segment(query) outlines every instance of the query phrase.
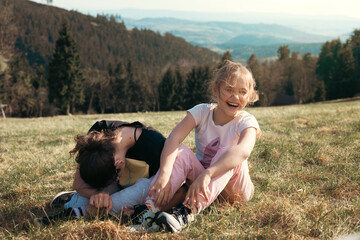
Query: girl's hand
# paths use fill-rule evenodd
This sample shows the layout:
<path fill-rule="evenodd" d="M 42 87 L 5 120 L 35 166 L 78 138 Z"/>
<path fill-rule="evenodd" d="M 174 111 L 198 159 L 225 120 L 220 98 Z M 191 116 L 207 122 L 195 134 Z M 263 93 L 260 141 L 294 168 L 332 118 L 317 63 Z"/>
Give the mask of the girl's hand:
<path fill-rule="evenodd" d="M 158 179 L 156 180 L 154 184 L 149 190 L 148 194 L 151 195 L 153 191 L 155 191 L 154 195 L 155 199 L 154 199 L 156 207 L 161 207 L 167 204 L 170 200 L 171 190 L 171 186 L 169 178 L 164 177 L 159 175 Z"/>
<path fill-rule="evenodd" d="M 207 188 L 210 183 L 211 179 L 210 175 L 208 174 L 206 170 L 202 172 L 190 186 L 189 188 L 184 202 L 188 202 L 189 203 L 191 207 L 196 207 L 199 211 L 201 206 L 200 205 L 200 195 L 202 195 L 206 201 L 209 201 L 206 191 Z"/>
<path fill-rule="evenodd" d="M 90 199 L 89 204 L 97 208 L 107 208 L 106 214 L 107 213 L 108 215 L 113 206 L 113 202 L 109 194 L 104 192 L 102 192 L 91 196 Z"/>

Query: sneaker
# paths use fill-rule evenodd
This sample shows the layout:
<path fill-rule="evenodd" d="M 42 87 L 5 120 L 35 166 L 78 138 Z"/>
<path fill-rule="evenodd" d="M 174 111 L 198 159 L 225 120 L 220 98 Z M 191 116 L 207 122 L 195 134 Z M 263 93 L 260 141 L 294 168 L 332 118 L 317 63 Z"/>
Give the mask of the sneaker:
<path fill-rule="evenodd" d="M 77 217 L 75 212 L 74 209 L 70 208 L 67 208 L 53 215 L 47 216 L 41 217 L 43 218 L 38 218 L 34 219 L 34 223 L 36 224 L 40 224 L 48 226 L 49 225 L 57 220 L 59 220 L 76 219 Z M 81 208 L 77 208 L 81 211 L 82 211 Z"/>
<path fill-rule="evenodd" d="M 76 192 L 77 191 L 64 191 L 59 193 L 54 196 L 50 203 L 50 207 L 55 207 L 60 205 L 64 205 L 65 203 L 69 201 Z"/>
<path fill-rule="evenodd" d="M 190 209 L 182 204 L 179 204 L 178 206 L 172 209 L 169 213 L 163 212 L 161 212 L 158 216 L 155 223 L 166 231 L 174 233 L 180 232 L 182 229 L 186 227 L 186 225 L 193 221 L 194 217 L 191 213 L 191 209 Z"/>
<path fill-rule="evenodd" d="M 141 231 L 154 232 L 158 231 L 159 227 L 157 225 L 155 221 L 157 217 L 158 214 L 153 212 L 148 209 L 146 205 L 138 205 L 134 206 L 134 212 L 131 217 L 131 220 L 133 225 L 128 228 L 128 230 L 133 231 Z"/>

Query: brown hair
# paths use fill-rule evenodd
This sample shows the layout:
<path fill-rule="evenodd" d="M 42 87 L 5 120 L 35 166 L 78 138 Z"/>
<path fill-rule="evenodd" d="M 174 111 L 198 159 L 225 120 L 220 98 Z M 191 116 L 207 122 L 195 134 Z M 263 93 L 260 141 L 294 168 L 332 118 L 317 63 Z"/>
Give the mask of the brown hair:
<path fill-rule="evenodd" d="M 246 81 L 249 85 L 248 84 L 249 90 L 249 94 L 248 105 L 252 104 L 258 100 L 259 98 L 258 92 L 255 90 L 256 84 L 255 80 L 251 72 L 251 70 L 239 63 L 228 60 L 226 60 L 224 66 L 221 67 L 217 72 L 213 81 L 213 84 L 215 88 L 215 90 L 219 91 L 221 84 L 225 84 L 231 87 L 235 86 L 236 82 L 239 78 L 241 78 Z M 216 100 L 218 99 L 213 99 Z"/>
<path fill-rule="evenodd" d="M 76 153 L 75 161 L 79 164 L 80 175 L 83 180 L 88 184 L 93 187 L 98 189 L 107 186 L 111 180 L 114 180 L 116 176 L 116 172 L 114 164 L 114 148 L 112 142 L 116 137 L 113 131 L 106 130 L 100 132 L 96 131 L 92 131 L 85 135 L 77 135 L 75 138 L 76 145 L 73 150 L 70 151 L 71 156 Z"/>

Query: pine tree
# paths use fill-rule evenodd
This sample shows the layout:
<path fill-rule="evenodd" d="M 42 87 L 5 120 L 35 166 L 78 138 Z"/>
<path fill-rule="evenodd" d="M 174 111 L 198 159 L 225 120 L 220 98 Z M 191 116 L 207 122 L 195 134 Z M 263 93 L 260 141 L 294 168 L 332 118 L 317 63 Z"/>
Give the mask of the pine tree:
<path fill-rule="evenodd" d="M 353 31 L 353 35 L 351 37 L 348 43 L 351 47 L 352 49 L 353 55 L 355 62 L 355 66 L 354 79 L 353 79 L 355 87 L 355 91 L 356 93 L 360 93 L 360 31 L 359 29 Z"/>
<path fill-rule="evenodd" d="M 335 94 L 336 98 L 340 98 L 353 97 L 356 92 L 356 86 L 353 80 L 354 80 L 355 66 L 355 61 L 352 50 L 350 46 L 343 46 L 343 48 L 339 51 L 336 63 L 336 67 L 334 73 L 335 78 L 337 82 L 337 94 Z"/>
<path fill-rule="evenodd" d="M 279 81 L 282 88 L 280 91 L 280 93 L 284 94 L 290 97 L 294 96 L 294 88 L 292 79 L 291 75 L 294 74 L 292 68 L 294 68 L 295 64 L 297 60 L 297 53 L 290 58 L 290 49 L 286 46 L 280 46 L 277 52 L 278 56 L 278 60 L 276 63 L 279 67 L 281 75 Z"/>
<path fill-rule="evenodd" d="M 196 66 L 192 68 L 192 70 L 187 74 L 186 83 L 186 108 L 190 108 L 196 104 L 208 102 L 210 97 L 208 86 L 209 88 L 209 83 L 212 78 L 210 67 L 206 66 Z"/>
<path fill-rule="evenodd" d="M 186 93 L 185 78 L 180 68 L 180 66 L 176 66 L 175 71 L 175 81 L 173 87 L 174 95 L 173 93 L 172 104 L 172 109 L 177 110 L 181 110 L 185 109 L 185 104 L 186 98 L 185 100 Z"/>
<path fill-rule="evenodd" d="M 224 67 L 225 62 L 228 60 L 233 61 L 232 56 L 230 51 L 225 51 L 223 55 L 220 62 L 217 67 L 219 70 L 223 65 Z"/>
<path fill-rule="evenodd" d="M 113 112 L 116 113 L 125 111 L 124 101 L 125 102 L 126 101 L 126 97 L 127 93 L 125 91 L 125 87 L 127 72 L 124 65 L 122 63 L 118 63 L 115 68 L 116 69 L 111 69 L 111 67 L 110 67 L 108 72 L 110 77 L 110 86 L 109 92 L 110 98 L 112 102 Z"/>
<path fill-rule="evenodd" d="M 249 59 L 248 62 L 248 66 L 250 69 L 252 73 L 256 83 L 256 88 L 259 94 L 259 101 L 255 103 L 255 106 L 265 106 L 264 91 L 263 76 L 262 69 L 262 65 L 261 65 L 259 60 L 256 56 L 255 54 L 252 54 Z"/>
<path fill-rule="evenodd" d="M 142 96 L 143 93 L 139 90 L 141 89 L 138 82 L 137 74 L 137 70 L 135 66 L 133 64 L 129 59 L 126 69 L 127 74 L 124 86 L 124 90 L 125 100 L 124 102 L 125 106 L 125 111 L 128 112 L 135 112 L 143 109 L 142 108 L 143 100 L 144 96 Z"/>
<path fill-rule="evenodd" d="M 174 87 L 176 81 L 176 77 L 174 72 L 173 69 L 169 68 L 164 75 L 161 82 L 158 87 L 159 97 L 160 111 L 165 111 L 172 110 L 174 94 L 175 94 Z"/>
<path fill-rule="evenodd" d="M 67 20 L 65 20 L 59 33 L 59 38 L 56 42 L 56 46 L 55 51 L 49 65 L 49 74 L 48 78 L 49 94 L 49 100 L 52 102 L 64 112 L 65 109 L 66 114 L 70 114 L 70 109 L 75 109 L 75 106 L 84 102 L 83 85 L 83 81 L 84 81 L 82 73 L 80 69 L 80 60 L 75 41 L 70 34 Z"/>
<path fill-rule="evenodd" d="M 330 42 L 326 42 L 322 47 L 317 64 L 316 73 L 319 76 L 320 80 L 324 81 L 326 93 L 326 99 L 335 99 L 347 97 L 352 97 L 354 94 L 354 84 L 352 80 L 355 70 L 355 62 L 353 54 L 351 48 L 348 46 L 344 46 L 339 39 Z"/>
<path fill-rule="evenodd" d="M 24 117 L 33 116 L 36 111 L 37 104 L 36 101 L 36 89 L 32 86 L 32 81 L 35 76 L 35 71 L 29 64 L 26 58 L 17 57 L 11 65 L 10 73 L 11 77 L 11 85 L 9 89 L 8 96 L 9 96 L 8 100 L 9 108 L 11 108 L 11 115 L 16 116 Z"/>
<path fill-rule="evenodd" d="M 289 46 L 283 45 L 285 46 L 280 46 L 277 52 L 279 60 L 281 61 L 284 60 L 288 60 L 290 57 L 290 51 L 288 47 Z"/>

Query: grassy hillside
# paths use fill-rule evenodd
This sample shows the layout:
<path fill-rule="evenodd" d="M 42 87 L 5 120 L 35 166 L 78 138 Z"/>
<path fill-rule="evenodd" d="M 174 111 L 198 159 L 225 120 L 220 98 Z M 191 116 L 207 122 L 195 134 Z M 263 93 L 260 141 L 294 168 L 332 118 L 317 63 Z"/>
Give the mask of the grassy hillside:
<path fill-rule="evenodd" d="M 58 191 L 71 189 L 75 163 L 74 159 L 70 159 L 68 152 L 74 145 L 73 138 L 76 134 L 85 133 L 95 120 L 106 119 L 119 119 L 127 121 L 139 120 L 158 129 L 167 136 L 175 125 L 184 116 L 185 112 L 165 112 L 103 115 L 59 116 L 50 118 L 22 119 L 9 118 L 0 120 L 0 239 L 170 239 L 215 239 L 329 239 L 360 230 L 360 170 L 359 166 L 360 152 L 360 100 L 337 102 L 265 108 L 252 108 L 247 110 L 256 116 L 263 131 L 263 135 L 258 141 L 249 161 L 252 178 L 255 185 L 255 194 L 253 199 L 245 204 L 228 205 L 223 203 L 216 203 L 199 215 L 193 225 L 176 235 L 161 233 L 151 234 L 129 233 L 118 221 L 81 221 L 61 222 L 48 227 L 38 227 L 31 224 L 33 216 L 43 216 L 45 211 L 51 214 L 55 211 L 47 206 L 50 200 Z M 184 145 L 194 148 L 193 134 L 185 140 Z"/>

